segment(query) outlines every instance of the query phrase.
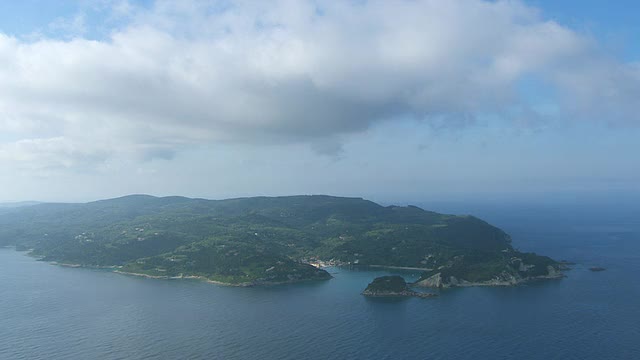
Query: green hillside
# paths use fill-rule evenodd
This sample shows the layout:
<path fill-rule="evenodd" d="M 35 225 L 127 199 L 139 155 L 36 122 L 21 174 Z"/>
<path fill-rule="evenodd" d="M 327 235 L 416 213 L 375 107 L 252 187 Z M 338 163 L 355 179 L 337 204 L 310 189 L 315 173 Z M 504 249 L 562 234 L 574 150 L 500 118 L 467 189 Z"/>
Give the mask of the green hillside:
<path fill-rule="evenodd" d="M 90 266 L 123 266 L 123 271 L 159 276 L 198 276 L 229 283 L 252 283 L 294 281 L 330 277 L 327 273 L 304 263 L 311 259 L 348 264 L 402 266 L 430 269 L 447 268 L 454 264 L 453 259 L 470 258 L 485 271 L 494 271 L 483 267 L 484 260 L 493 269 L 517 254 L 511 246 L 509 236 L 499 229 L 475 217 L 437 214 L 414 207 L 382 206 L 364 199 L 319 196 L 257 197 L 214 201 L 179 197 L 155 197 L 143 195 L 134 195 L 82 204 L 42 204 L 0 212 L 0 245 L 14 245 L 20 249 L 32 249 L 32 253 L 46 260 Z"/>

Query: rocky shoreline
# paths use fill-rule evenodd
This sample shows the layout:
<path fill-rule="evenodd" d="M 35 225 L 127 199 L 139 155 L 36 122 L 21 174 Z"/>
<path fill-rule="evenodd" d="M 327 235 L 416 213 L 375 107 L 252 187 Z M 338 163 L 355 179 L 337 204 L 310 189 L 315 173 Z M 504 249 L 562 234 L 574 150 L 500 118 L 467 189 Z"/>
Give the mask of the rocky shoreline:
<path fill-rule="evenodd" d="M 179 280 L 184 279 L 189 280 L 197 280 L 217 285 L 235 287 L 275 286 L 280 285 L 300 283 L 315 281 L 326 280 L 333 278 L 331 277 L 320 279 L 293 279 L 285 281 L 256 281 L 237 283 L 232 283 L 213 280 L 204 276 L 192 275 L 186 275 L 180 274 L 179 276 L 157 275 L 152 275 L 141 273 L 122 271 L 123 266 L 114 265 L 108 266 L 89 265 L 73 263 L 63 263 L 56 261 L 45 261 L 52 265 L 71 268 L 80 268 L 95 269 L 112 270 L 112 272 L 123 275 L 142 277 L 151 279 L 166 280 Z M 31 254 L 26 254 L 40 261 L 42 261 L 42 257 Z"/>
<path fill-rule="evenodd" d="M 420 280 L 412 284 L 414 286 L 432 288 L 470 287 L 481 286 L 503 287 L 510 286 L 515 286 L 535 281 L 559 279 L 564 278 L 565 275 L 551 266 L 549 266 L 547 270 L 547 275 L 533 276 L 523 277 L 511 274 L 506 272 L 486 281 L 472 282 L 462 279 L 458 279 L 452 275 L 446 278 L 440 273 L 435 274 L 426 279 Z"/>
<path fill-rule="evenodd" d="M 566 277 L 563 273 L 552 266 L 548 266 L 547 275 L 523 277 L 505 272 L 489 280 L 477 282 L 473 282 L 451 276 L 445 279 L 440 272 L 427 278 L 408 284 L 406 288 L 399 291 L 375 291 L 368 288 L 360 294 L 370 297 L 411 297 L 428 298 L 438 296 L 437 294 L 418 292 L 411 290 L 408 286 L 428 288 L 475 287 L 500 287 L 515 286 L 536 281 L 559 279 Z M 192 279 L 223 286 L 238 287 L 272 286 L 317 281 L 326 279 L 292 279 L 284 281 L 252 281 L 237 283 L 224 282 L 197 275 L 182 275 L 177 276 L 159 275 L 153 275 L 119 270 L 123 266 L 100 266 L 69 263 L 63 263 L 55 261 L 49 261 L 50 264 L 64 267 L 75 268 L 107 269 L 119 274 L 154 279 L 169 280 Z M 307 263 L 319 268 L 331 266 L 344 266 L 344 264 L 334 261 L 329 262 L 316 261 Z M 429 270 L 424 268 L 401 267 L 378 265 L 361 265 L 376 268 L 381 268 L 411 270 Z M 599 267 L 588 268 L 595 272 L 606 270 Z M 28 255 L 42 260 L 39 256 L 28 254 Z M 561 270 L 571 269 L 562 267 Z M 569 262 L 560 262 L 564 264 Z"/>
<path fill-rule="evenodd" d="M 217 285 L 235 287 L 244 287 L 267 286 L 272 286 L 290 284 L 300 283 L 324 280 L 329 280 L 327 279 L 299 279 L 275 282 L 277 281 L 257 281 L 237 283 L 231 283 L 213 280 L 203 276 L 191 275 L 168 276 L 160 275 L 153 275 L 115 270 L 114 273 L 125 275 L 135 276 L 153 279 L 168 280 L 179 280 L 186 279 L 197 280 Z"/>
<path fill-rule="evenodd" d="M 117 270 L 115 270 L 114 273 L 125 275 L 141 277 L 152 279 L 169 280 L 176 280 L 189 279 L 198 280 L 218 285 L 240 287 L 247 287 L 255 285 L 249 282 L 243 283 L 227 283 L 219 281 L 212 280 L 203 276 L 189 275 L 172 276 L 160 275 L 152 275 L 140 273 L 128 272 Z"/>
<path fill-rule="evenodd" d="M 86 265 L 81 264 L 69 263 L 60 263 L 55 261 L 51 261 L 50 264 L 53 265 L 72 268 L 79 268 L 100 269 L 116 269 L 121 267 L 116 265 L 108 266 Z"/>
<path fill-rule="evenodd" d="M 397 276 L 383 276 L 374 279 L 361 294 L 368 297 L 383 297 L 388 298 L 409 297 L 430 298 L 438 296 L 438 294 L 417 292 L 410 289 L 403 277 L 395 275 Z"/>
<path fill-rule="evenodd" d="M 399 292 L 382 292 L 370 291 L 365 290 L 361 294 L 368 297 L 411 297 L 428 298 L 437 297 L 437 294 L 429 293 L 425 293 L 408 290 Z"/>

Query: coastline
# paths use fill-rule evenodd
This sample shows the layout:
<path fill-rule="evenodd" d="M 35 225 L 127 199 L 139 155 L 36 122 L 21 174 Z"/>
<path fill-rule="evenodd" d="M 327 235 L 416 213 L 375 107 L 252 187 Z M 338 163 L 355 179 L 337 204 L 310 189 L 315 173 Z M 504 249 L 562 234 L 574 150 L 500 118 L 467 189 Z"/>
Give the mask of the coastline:
<path fill-rule="evenodd" d="M 405 298 L 412 297 L 425 298 L 429 298 L 438 297 L 438 294 L 430 293 L 426 293 L 413 291 L 391 292 L 374 292 L 366 290 L 360 294 L 366 297 L 377 298 Z"/>
<path fill-rule="evenodd" d="M 510 287 L 517 286 L 532 282 L 563 279 L 567 276 L 561 272 L 556 272 L 552 274 L 530 277 L 516 279 L 514 278 L 507 280 L 501 280 L 495 279 L 479 282 L 471 282 L 464 280 L 458 280 L 447 282 L 443 282 L 441 278 L 437 274 L 429 278 L 417 281 L 411 284 L 413 286 L 429 288 L 443 288 L 466 287 Z"/>
<path fill-rule="evenodd" d="M 563 278 L 567 276 L 563 274 L 556 275 L 549 275 L 533 277 L 526 278 L 513 282 L 506 281 L 500 282 L 489 281 L 485 282 L 462 282 L 456 285 L 456 287 L 500 287 L 517 286 L 532 282 L 548 280 L 555 280 Z"/>
<path fill-rule="evenodd" d="M 114 265 L 108 266 L 88 265 L 73 263 L 60 263 L 56 261 L 48 261 L 49 264 L 59 266 L 73 268 L 78 268 L 99 269 L 114 269 L 121 268 L 121 266 Z"/>
<path fill-rule="evenodd" d="M 326 279 L 307 279 L 280 281 L 276 282 L 260 281 L 256 281 L 237 283 L 231 283 L 211 279 L 204 276 L 194 275 L 186 275 L 180 274 L 179 276 L 157 275 L 153 275 L 117 270 L 123 267 L 117 265 L 105 266 L 101 266 L 72 263 L 62 263 L 55 261 L 46 261 L 52 265 L 73 268 L 79 268 L 112 270 L 112 272 L 124 275 L 134 276 L 162 280 L 178 280 L 185 279 L 197 280 L 220 286 L 239 287 L 272 286 L 300 283 L 324 280 L 328 280 L 334 277 L 332 276 Z M 560 279 L 566 277 L 564 273 L 557 271 L 552 274 L 518 279 L 500 280 L 494 279 L 481 282 L 471 282 L 463 280 L 458 280 L 454 283 L 445 283 L 439 282 L 438 285 L 431 284 L 425 279 L 411 283 L 410 285 L 419 287 L 432 288 L 473 287 L 501 287 L 518 286 L 526 283 L 539 281 Z M 345 264 L 333 262 L 329 263 L 319 261 L 312 263 L 308 262 L 306 263 L 318 268 L 347 266 L 366 267 L 385 269 L 420 271 L 428 271 L 429 269 L 423 268 L 381 265 L 371 265 Z M 365 295 L 375 297 L 402 296 L 422 296 L 420 295 L 410 295 Z M 25 255 L 35 258 L 39 261 L 42 261 L 42 257 L 31 253 Z M 11 249 L 16 247 L 8 246 L 4 246 L 3 248 Z"/>
<path fill-rule="evenodd" d="M 173 277 L 171 276 L 157 275 L 152 275 L 140 273 L 128 272 L 119 270 L 122 266 L 113 265 L 111 266 L 103 266 L 87 265 L 72 263 L 60 263 L 56 261 L 48 261 L 50 265 L 72 268 L 103 269 L 112 270 L 113 273 L 124 275 L 142 277 L 151 279 L 166 280 L 177 280 L 186 279 L 197 280 L 217 285 L 236 287 L 247 287 L 263 285 L 263 283 L 252 282 L 238 283 L 228 283 L 209 279 L 203 276 L 191 275 L 182 275 Z M 279 282 L 277 283 L 264 283 L 264 285 L 278 285 L 292 282 Z"/>
<path fill-rule="evenodd" d="M 182 275 L 177 276 L 153 275 L 115 270 L 112 272 L 124 275 L 135 276 L 153 279 L 166 280 L 181 280 L 186 279 L 197 280 L 217 285 L 233 287 L 245 287 L 268 286 L 272 286 L 318 281 L 331 279 L 332 277 L 325 279 L 310 279 L 292 280 L 275 282 L 261 281 L 257 281 L 238 283 L 231 283 L 213 280 L 203 276 L 193 275 Z"/>
<path fill-rule="evenodd" d="M 34 258 L 38 261 L 46 262 L 51 265 L 72 268 L 100 269 L 105 270 L 110 270 L 115 273 L 125 275 L 141 277 L 152 279 L 165 280 L 179 280 L 183 279 L 192 280 L 197 280 L 216 285 L 235 287 L 275 286 L 280 285 L 300 283 L 333 279 L 333 276 L 322 279 L 307 279 L 280 281 L 275 282 L 265 281 L 256 281 L 237 283 L 230 283 L 211 279 L 204 276 L 194 275 L 185 275 L 181 274 L 178 276 L 154 275 L 130 272 L 120 270 L 123 266 L 116 265 L 104 266 L 90 265 L 74 263 L 66 263 L 55 261 L 51 261 L 43 260 L 42 256 L 27 252 L 27 256 Z M 15 250 L 15 246 L 8 245 L 0 248 L 12 249 Z M 27 251 L 31 251 L 34 249 L 29 249 Z"/>
<path fill-rule="evenodd" d="M 313 261 L 304 261 L 304 262 L 317 268 L 336 267 L 367 267 L 385 269 L 400 270 L 423 271 L 430 271 L 434 269 L 426 268 L 415 267 L 401 266 L 381 265 L 375 264 L 371 265 L 367 264 L 357 264 L 346 262 L 334 261 L 336 260 L 326 261 L 317 260 Z"/>
<path fill-rule="evenodd" d="M 209 279 L 203 276 L 191 275 L 184 275 L 176 276 L 156 275 L 152 275 L 140 273 L 129 272 L 118 270 L 114 270 L 113 272 L 118 274 L 132 276 L 142 277 L 151 279 L 168 280 L 180 280 L 184 279 L 199 280 L 205 282 L 223 286 L 242 287 L 246 287 L 255 286 L 256 284 L 252 282 L 238 283 L 228 283 Z"/>

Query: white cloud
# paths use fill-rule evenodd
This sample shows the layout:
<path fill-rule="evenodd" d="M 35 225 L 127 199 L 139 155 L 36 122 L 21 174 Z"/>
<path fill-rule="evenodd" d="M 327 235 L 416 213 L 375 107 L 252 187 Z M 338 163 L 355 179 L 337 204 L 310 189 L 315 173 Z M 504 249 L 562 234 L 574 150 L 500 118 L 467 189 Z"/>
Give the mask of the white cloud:
<path fill-rule="evenodd" d="M 0 147 L 0 159 L 28 162 L 34 167 L 75 167 L 119 157 L 146 159 L 156 157 L 167 158 L 184 147 L 215 142 L 263 144 L 308 142 L 321 152 L 340 151 L 338 140 L 344 134 L 361 132 L 377 122 L 405 117 L 436 119 L 439 127 L 443 119 L 469 119 L 480 113 L 502 113 L 514 106 L 523 106 L 516 89 L 519 79 L 532 75 L 542 77 L 558 90 L 565 115 L 590 117 L 594 114 L 614 120 L 637 121 L 640 72 L 637 65 L 621 63 L 600 52 L 595 42 L 559 24 L 541 18 L 537 10 L 517 1 L 450 0 L 446 1 L 413 1 L 317 2 L 309 1 L 245 2 L 157 1 L 151 10 L 134 9 L 128 1 L 112 2 L 115 16 L 131 18 L 128 25 L 114 29 L 110 37 L 103 40 L 41 38 L 32 42 L 0 34 L 0 126 L 7 140 Z"/>

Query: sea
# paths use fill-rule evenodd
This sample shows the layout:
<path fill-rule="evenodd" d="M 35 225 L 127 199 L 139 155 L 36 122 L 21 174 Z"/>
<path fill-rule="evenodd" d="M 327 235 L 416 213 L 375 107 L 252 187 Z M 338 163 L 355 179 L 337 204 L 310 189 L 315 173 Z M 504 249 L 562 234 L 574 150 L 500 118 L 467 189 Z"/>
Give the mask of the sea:
<path fill-rule="evenodd" d="M 257 288 L 240 288 L 219 286 L 194 280 L 157 280 L 120 275 L 107 270 L 61 267 L 42 262 L 9 248 L 0 249 L 0 359 L 348 359 L 640 359 L 640 206 L 637 202 L 593 204 L 581 203 L 417 203 L 427 209 L 450 213 L 471 213 L 503 229 L 512 236 L 513 246 L 522 251 L 531 251 L 576 263 L 564 279 L 534 283 L 517 287 L 484 287 L 441 290 L 437 298 L 372 299 L 359 294 L 373 278 L 386 274 L 400 274 L 408 280 L 417 279 L 418 272 L 371 269 L 328 268 L 335 278 L 324 282 Z M 594 265 L 606 268 L 602 273 L 589 271 Z"/>

